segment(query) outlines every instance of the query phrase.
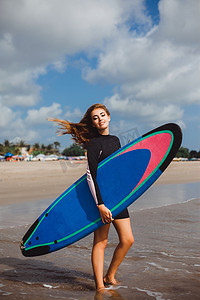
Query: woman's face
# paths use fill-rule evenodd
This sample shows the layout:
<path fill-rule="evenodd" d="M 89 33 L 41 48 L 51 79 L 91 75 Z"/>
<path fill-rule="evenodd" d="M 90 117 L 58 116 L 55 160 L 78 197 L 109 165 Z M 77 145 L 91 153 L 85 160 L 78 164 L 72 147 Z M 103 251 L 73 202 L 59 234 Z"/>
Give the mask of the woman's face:
<path fill-rule="evenodd" d="M 109 129 L 110 115 L 108 115 L 104 109 L 100 108 L 96 108 L 91 112 L 91 116 L 92 124 L 98 131 L 101 134 L 109 134 Z"/>

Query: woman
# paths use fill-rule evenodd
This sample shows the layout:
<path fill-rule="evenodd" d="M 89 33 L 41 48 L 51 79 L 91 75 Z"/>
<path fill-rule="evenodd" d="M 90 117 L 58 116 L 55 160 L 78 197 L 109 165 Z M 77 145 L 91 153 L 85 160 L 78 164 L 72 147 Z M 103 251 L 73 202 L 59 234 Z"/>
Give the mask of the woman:
<path fill-rule="evenodd" d="M 101 104 L 94 104 L 88 109 L 83 118 L 79 123 L 73 123 L 56 119 L 51 119 L 60 125 L 60 130 L 61 134 L 71 134 L 74 141 L 87 149 L 88 166 L 87 169 L 87 178 L 88 184 L 99 211 L 104 226 L 101 227 L 94 232 L 94 238 L 92 252 L 92 263 L 96 287 L 98 291 L 105 289 L 105 285 L 118 284 L 115 278 L 115 274 L 118 268 L 132 244 L 134 240 L 131 228 L 130 219 L 127 208 L 114 219 L 113 220 L 111 211 L 105 206 L 96 179 L 98 163 L 120 148 L 120 144 L 119 139 L 115 136 L 109 135 L 109 130 L 110 114 L 107 108 Z M 105 276 L 103 278 L 104 252 L 107 244 L 108 234 L 111 222 L 112 222 L 117 232 L 119 239 L 119 243 L 115 250 L 109 267 Z"/>

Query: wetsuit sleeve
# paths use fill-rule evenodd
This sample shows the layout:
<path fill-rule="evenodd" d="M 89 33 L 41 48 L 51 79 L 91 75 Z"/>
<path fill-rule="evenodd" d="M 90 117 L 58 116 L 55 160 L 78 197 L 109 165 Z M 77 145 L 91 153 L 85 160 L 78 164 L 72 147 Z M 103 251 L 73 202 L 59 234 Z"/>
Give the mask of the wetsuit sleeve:
<path fill-rule="evenodd" d="M 87 181 L 92 195 L 97 205 L 104 204 L 102 199 L 98 184 L 96 178 L 97 174 L 98 162 L 100 154 L 100 148 L 96 145 L 91 143 L 88 147 L 87 152 L 87 158 L 88 162 L 87 171 Z"/>

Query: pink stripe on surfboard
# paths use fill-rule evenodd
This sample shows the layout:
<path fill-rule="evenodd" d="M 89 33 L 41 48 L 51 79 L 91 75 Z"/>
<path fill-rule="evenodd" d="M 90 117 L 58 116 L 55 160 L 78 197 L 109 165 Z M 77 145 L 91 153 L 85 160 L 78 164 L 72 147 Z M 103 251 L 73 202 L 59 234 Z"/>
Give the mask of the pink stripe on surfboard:
<path fill-rule="evenodd" d="M 137 143 L 120 154 L 120 155 L 126 153 L 130 151 L 141 149 L 146 149 L 150 150 L 151 154 L 150 160 L 146 170 L 141 179 L 137 185 L 134 189 L 135 189 L 150 175 L 159 164 L 160 163 L 167 152 L 169 148 L 171 141 L 171 134 L 166 132 L 167 133 L 162 133 L 153 135 L 142 140 L 141 142 Z"/>

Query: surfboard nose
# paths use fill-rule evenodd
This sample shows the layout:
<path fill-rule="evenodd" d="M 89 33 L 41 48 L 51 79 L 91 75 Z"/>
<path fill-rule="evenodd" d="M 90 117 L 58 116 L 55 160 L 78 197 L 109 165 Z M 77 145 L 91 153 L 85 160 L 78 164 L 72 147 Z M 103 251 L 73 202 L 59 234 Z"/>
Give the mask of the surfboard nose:
<path fill-rule="evenodd" d="M 39 225 L 39 220 L 37 219 L 29 229 L 22 239 L 22 240 L 20 243 L 20 249 L 22 253 L 25 257 L 29 257 L 43 255 L 49 253 L 50 247 L 45 245 L 46 246 L 37 246 L 33 248 L 27 249 L 27 244 L 30 248 L 31 244 L 31 241 L 34 236 L 34 234 L 37 229 L 38 223 Z M 36 240 L 38 239 L 36 236 Z"/>

